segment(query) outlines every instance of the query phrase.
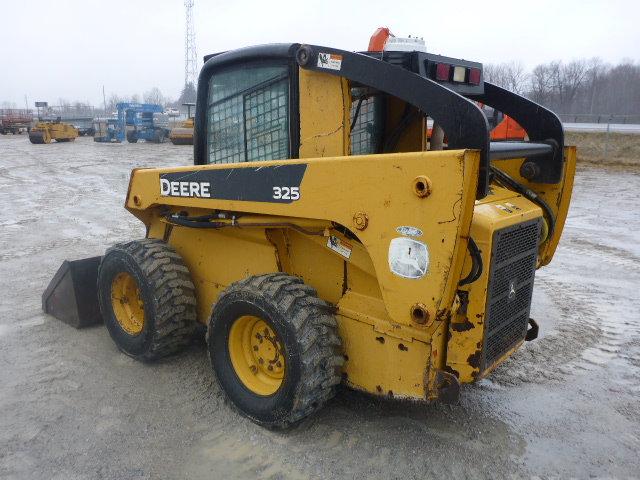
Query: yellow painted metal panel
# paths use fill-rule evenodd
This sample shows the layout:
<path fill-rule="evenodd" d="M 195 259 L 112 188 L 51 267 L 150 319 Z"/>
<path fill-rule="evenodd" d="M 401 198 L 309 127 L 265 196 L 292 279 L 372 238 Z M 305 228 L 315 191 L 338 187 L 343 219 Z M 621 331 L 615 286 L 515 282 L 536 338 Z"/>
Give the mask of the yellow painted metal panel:
<path fill-rule="evenodd" d="M 426 398 L 425 380 L 430 349 L 429 345 L 422 342 L 401 340 L 375 331 L 370 325 L 341 319 L 339 314 L 339 333 L 343 341 L 343 348 L 347 358 L 344 368 L 346 375 L 345 382 L 351 387 L 378 395 L 402 398 L 422 399 Z"/>
<path fill-rule="evenodd" d="M 349 153 L 349 107 L 350 97 L 347 82 L 341 78 L 329 74 L 300 69 L 299 74 L 300 130 L 300 139 L 299 158 L 306 158 L 340 156 Z"/>
<path fill-rule="evenodd" d="M 491 194 L 476 205 L 470 234 L 480 249 L 484 268 L 478 280 L 461 288 L 462 291 L 468 292 L 469 300 L 466 312 L 458 312 L 452 319 L 449 329 L 449 339 L 447 343 L 447 369 L 455 374 L 461 383 L 468 383 L 480 378 L 480 363 L 484 332 L 484 324 L 491 257 L 493 235 L 495 231 L 516 224 L 522 223 L 542 216 L 541 208 L 519 195 L 509 190 L 493 185 Z M 463 276 L 471 269 L 471 259 L 467 255 Z M 500 207 L 506 202 L 517 207 L 510 212 Z M 508 356 L 504 356 L 498 363 Z"/>
<path fill-rule="evenodd" d="M 307 170 L 300 186 L 301 198 L 289 204 L 198 198 L 166 197 L 160 195 L 159 174 L 165 172 L 184 172 L 203 169 L 222 169 L 230 166 L 220 165 L 136 170 L 132 175 L 127 207 L 131 212 L 149 220 L 148 209 L 162 205 L 184 208 L 215 209 L 275 216 L 328 220 L 353 229 L 370 256 L 389 315 L 395 322 L 408 325 L 412 324 L 410 313 L 412 306 L 418 303 L 425 305 L 431 321 L 449 308 L 466 250 L 466 243 L 459 238 L 467 235 L 474 201 L 478 167 L 478 153 L 471 151 L 443 151 L 348 157 L 301 160 L 291 160 L 286 163 L 307 163 Z M 389 248 L 391 239 L 402 236 L 396 229 L 401 226 L 414 226 L 424 233 L 418 240 L 427 245 L 429 256 L 429 267 L 426 275 L 418 279 L 406 279 L 393 274 L 389 268 Z M 415 179 L 421 176 L 428 177 L 433 192 L 427 197 L 417 196 L 414 189 Z M 354 227 L 354 214 L 364 211 L 369 219 L 365 230 L 358 231 Z M 281 164 L 281 161 L 236 164 L 234 168 L 251 168 Z"/>

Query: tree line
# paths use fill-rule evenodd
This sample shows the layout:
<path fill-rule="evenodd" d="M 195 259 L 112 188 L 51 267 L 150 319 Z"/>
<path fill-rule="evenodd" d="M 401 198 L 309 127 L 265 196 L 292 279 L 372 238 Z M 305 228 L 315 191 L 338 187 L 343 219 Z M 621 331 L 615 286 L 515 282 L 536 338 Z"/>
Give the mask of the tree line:
<path fill-rule="evenodd" d="M 574 60 L 569 62 L 555 61 L 539 64 L 528 73 L 521 62 L 510 62 L 498 64 L 485 64 L 484 69 L 485 80 L 525 96 L 560 114 L 593 114 L 636 115 L 640 114 L 640 66 L 629 60 L 624 60 L 616 65 L 607 64 L 598 58 Z"/>
<path fill-rule="evenodd" d="M 158 104 L 164 107 L 180 108 L 183 103 L 195 103 L 196 99 L 196 90 L 194 84 L 189 82 L 183 88 L 180 95 L 177 99 L 172 99 L 164 96 L 162 92 L 158 87 L 154 87 L 147 91 L 141 96 L 137 94 L 129 95 L 125 95 L 111 94 L 106 100 L 106 106 L 107 112 L 115 111 L 117 103 L 125 102 L 138 103 L 145 103 Z"/>
<path fill-rule="evenodd" d="M 616 65 L 607 64 L 598 58 L 573 60 L 569 62 L 554 61 L 538 65 L 528 72 L 521 62 L 515 61 L 497 64 L 484 64 L 485 80 L 527 97 L 559 114 L 624 115 L 640 115 L 640 66 L 629 60 L 624 60 Z M 196 87 L 191 83 L 184 86 L 178 98 L 174 100 L 164 95 L 158 87 L 154 87 L 142 94 L 125 95 L 111 94 L 105 100 L 107 113 L 114 112 L 117 102 L 139 102 L 159 104 L 168 107 L 180 108 L 183 103 L 196 101 Z M 78 110 L 85 104 L 58 99 L 58 106 L 63 110 L 74 107 Z M 11 102 L 2 102 L 3 108 L 16 108 Z"/>

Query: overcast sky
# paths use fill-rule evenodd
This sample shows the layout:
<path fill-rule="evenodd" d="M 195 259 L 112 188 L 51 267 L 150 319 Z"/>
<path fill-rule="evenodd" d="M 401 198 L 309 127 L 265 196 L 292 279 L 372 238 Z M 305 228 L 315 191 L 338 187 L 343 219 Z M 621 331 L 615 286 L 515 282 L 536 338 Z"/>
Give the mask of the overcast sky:
<path fill-rule="evenodd" d="M 485 62 L 520 61 L 529 68 L 541 62 L 599 56 L 607 62 L 616 63 L 625 58 L 640 61 L 640 0 L 552 0 L 520 1 L 485 0 L 469 1 L 397 0 L 253 1 L 217 1 L 195 0 L 194 14 L 199 61 L 204 54 L 257 44 L 279 42 L 306 42 L 352 50 L 366 50 L 369 37 L 378 26 L 387 26 L 398 36 L 423 36 L 430 52 Z M 155 85 L 167 96 L 176 99 L 184 83 L 184 40 L 185 18 L 183 0 L 32 0 L 12 1 L 2 0 L 0 8 L 0 102 L 9 101 L 23 108 L 27 96 L 30 108 L 37 99 L 57 105 L 58 99 L 86 101 L 98 105 L 102 102 L 102 85 L 108 97 L 112 92 L 120 95 L 141 94 Z"/>

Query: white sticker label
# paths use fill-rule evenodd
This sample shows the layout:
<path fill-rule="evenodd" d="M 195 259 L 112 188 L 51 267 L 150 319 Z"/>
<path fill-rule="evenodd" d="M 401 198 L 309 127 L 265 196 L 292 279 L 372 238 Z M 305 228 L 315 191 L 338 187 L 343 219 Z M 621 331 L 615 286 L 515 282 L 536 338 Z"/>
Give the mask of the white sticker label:
<path fill-rule="evenodd" d="M 427 272 L 429 264 L 429 256 L 427 247 L 425 243 L 412 239 L 404 237 L 399 237 L 391 240 L 388 253 L 388 261 L 391 272 L 401 277 L 411 279 L 418 279 L 424 276 Z"/>
<path fill-rule="evenodd" d="M 419 237 L 423 235 L 423 234 L 422 230 L 416 227 L 410 226 L 400 226 L 396 228 L 397 232 L 403 235 L 410 236 Z"/>
<path fill-rule="evenodd" d="M 318 55 L 317 66 L 321 68 L 329 69 L 334 70 L 340 70 L 342 61 L 342 55 L 326 53 L 319 53 Z"/>
<path fill-rule="evenodd" d="M 495 207 L 500 210 L 507 213 L 513 213 L 512 210 L 511 210 L 505 206 L 500 204 L 496 204 Z"/>
<path fill-rule="evenodd" d="M 352 245 L 342 240 L 336 236 L 331 235 L 328 239 L 327 246 L 329 248 L 349 260 L 352 250 Z"/>

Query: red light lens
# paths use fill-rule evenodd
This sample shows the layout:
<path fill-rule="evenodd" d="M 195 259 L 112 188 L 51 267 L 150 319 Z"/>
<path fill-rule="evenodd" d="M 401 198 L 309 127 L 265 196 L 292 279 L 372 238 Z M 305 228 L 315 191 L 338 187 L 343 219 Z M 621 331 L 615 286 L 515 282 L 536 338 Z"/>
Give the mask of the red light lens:
<path fill-rule="evenodd" d="M 443 81 L 448 81 L 450 77 L 450 74 L 451 66 L 447 64 L 442 63 L 438 63 L 436 66 L 436 80 Z"/>
<path fill-rule="evenodd" d="M 474 85 L 479 85 L 481 76 L 481 70 L 477 68 L 471 68 L 469 72 L 468 78 L 469 83 L 473 84 Z"/>

